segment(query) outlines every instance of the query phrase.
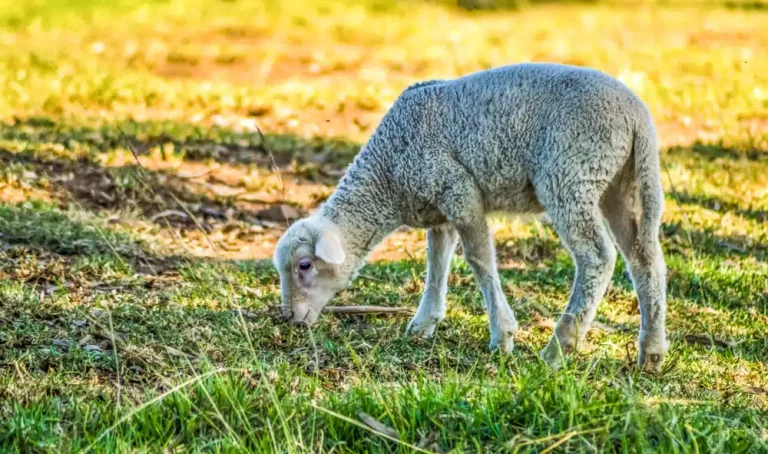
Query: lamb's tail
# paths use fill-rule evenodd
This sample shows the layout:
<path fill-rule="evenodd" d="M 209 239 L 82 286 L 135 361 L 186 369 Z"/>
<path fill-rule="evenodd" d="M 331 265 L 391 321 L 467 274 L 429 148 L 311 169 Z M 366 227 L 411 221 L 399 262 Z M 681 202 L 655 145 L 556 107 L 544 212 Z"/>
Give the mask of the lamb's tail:
<path fill-rule="evenodd" d="M 658 244 L 658 238 L 664 201 L 663 189 L 661 179 L 660 159 L 656 131 L 650 114 L 645 108 L 643 118 L 636 124 L 633 142 L 633 151 L 635 162 L 635 171 L 641 214 L 639 219 L 637 236 L 634 248 L 644 249 L 649 246 Z M 648 256 L 650 251 L 638 250 L 640 256 Z"/>

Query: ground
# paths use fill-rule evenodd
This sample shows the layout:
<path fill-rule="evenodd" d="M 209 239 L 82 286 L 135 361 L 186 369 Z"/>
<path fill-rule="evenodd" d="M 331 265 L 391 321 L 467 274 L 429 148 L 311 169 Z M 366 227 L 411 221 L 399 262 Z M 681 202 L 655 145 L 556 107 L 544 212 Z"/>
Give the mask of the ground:
<path fill-rule="evenodd" d="M 605 451 L 768 452 L 768 119 L 768 6 L 759 2 L 696 2 L 687 5 L 541 4 L 490 12 L 465 12 L 443 1 L 256 2 L 213 0 L 0 2 L 0 451 L 19 452 L 332 452 Z M 431 340 L 405 338 L 406 316 L 324 316 L 311 332 L 284 324 L 278 314 L 279 286 L 268 258 L 286 223 L 264 220 L 260 210 L 285 204 L 306 215 L 325 199 L 392 101 L 408 84 L 520 61 L 554 61 L 596 67 L 623 80 L 648 103 L 659 127 L 666 201 L 661 236 L 669 267 L 670 356 L 660 375 L 641 374 L 634 367 L 639 316 L 634 294 L 620 262 L 584 350 L 555 372 L 536 358 L 566 302 L 574 264 L 545 220 L 493 219 L 503 284 L 522 325 L 511 358 L 488 352 L 487 317 L 468 265 L 456 255 L 450 282 L 448 317 Z M 352 287 L 335 298 L 334 305 L 377 305 L 416 308 L 424 277 L 424 232 L 403 230 L 381 245 Z"/>

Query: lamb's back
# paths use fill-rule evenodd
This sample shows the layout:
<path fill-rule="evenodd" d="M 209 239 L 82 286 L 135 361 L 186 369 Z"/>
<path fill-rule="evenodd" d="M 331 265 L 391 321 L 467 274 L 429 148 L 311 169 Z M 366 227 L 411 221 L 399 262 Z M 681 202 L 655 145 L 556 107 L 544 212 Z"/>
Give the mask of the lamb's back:
<path fill-rule="evenodd" d="M 434 159 L 426 149 L 433 148 L 448 154 L 471 172 L 482 186 L 492 192 L 497 188 L 504 190 L 530 181 L 537 166 L 556 158 L 558 153 L 568 153 L 567 147 L 582 142 L 611 142 L 617 154 L 628 153 L 635 120 L 643 108 L 642 102 L 622 83 L 609 75 L 593 69 L 557 64 L 530 63 L 501 67 L 471 74 L 452 80 L 432 81 L 405 91 L 401 97 L 407 120 L 415 133 L 407 145 L 423 142 L 421 149 L 410 152 Z M 584 159 L 600 159 L 604 151 L 596 147 L 595 155 Z M 576 147 L 581 154 L 584 147 Z"/>
<path fill-rule="evenodd" d="M 456 79 L 419 82 L 406 89 L 387 113 L 352 167 L 374 168 L 404 195 L 414 212 L 425 212 L 454 183 L 457 173 L 470 177 L 483 192 L 488 210 L 533 211 L 540 209 L 533 188 L 536 172 L 561 162 L 599 161 L 605 159 L 600 153 L 613 153 L 608 159 L 625 160 L 630 150 L 634 117 L 643 106 L 638 98 L 621 82 L 599 71 L 567 65 L 531 63 L 506 66 L 470 74 Z M 605 146 L 590 147 L 600 142 Z"/>

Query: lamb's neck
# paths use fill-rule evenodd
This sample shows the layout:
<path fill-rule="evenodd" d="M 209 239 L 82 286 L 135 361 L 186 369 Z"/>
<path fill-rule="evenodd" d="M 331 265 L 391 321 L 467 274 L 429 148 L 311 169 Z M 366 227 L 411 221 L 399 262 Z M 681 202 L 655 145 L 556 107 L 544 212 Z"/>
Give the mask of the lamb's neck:
<path fill-rule="evenodd" d="M 343 234 L 347 255 L 359 261 L 364 260 L 372 250 L 392 232 L 402 225 L 401 212 L 397 205 L 398 197 L 389 185 L 386 177 L 372 169 L 361 169 L 360 162 L 356 162 L 351 168 L 339 184 L 335 192 L 322 207 L 321 214 L 334 223 Z"/>

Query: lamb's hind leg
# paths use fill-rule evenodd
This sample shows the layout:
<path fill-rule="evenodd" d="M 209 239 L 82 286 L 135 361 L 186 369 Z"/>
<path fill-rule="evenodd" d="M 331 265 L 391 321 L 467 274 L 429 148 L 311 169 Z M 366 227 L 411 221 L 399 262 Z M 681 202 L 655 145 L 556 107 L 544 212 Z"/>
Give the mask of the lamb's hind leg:
<path fill-rule="evenodd" d="M 620 190 L 609 191 L 602 207 L 621 252 L 630 270 L 633 283 L 637 293 L 641 315 L 638 366 L 653 372 L 659 371 L 668 350 L 665 325 L 666 311 L 666 269 L 660 244 L 656 235 L 643 240 L 638 237 L 638 224 L 639 218 L 636 207 L 634 186 Z"/>
<path fill-rule="evenodd" d="M 575 278 L 569 300 L 565 310 L 556 325 L 555 330 L 548 344 L 541 352 L 541 358 L 554 367 L 559 367 L 563 355 L 577 350 L 584 338 L 593 320 L 599 303 L 603 298 L 611 278 L 615 263 L 616 253 L 595 200 L 572 200 L 571 203 L 549 208 L 548 212 L 564 244 L 570 251 L 576 266 Z"/>
<path fill-rule="evenodd" d="M 427 234 L 427 274 L 424 291 L 416 313 L 406 329 L 407 333 L 415 335 L 431 336 L 439 322 L 445 317 L 446 308 L 447 283 L 449 274 L 451 258 L 455 251 L 459 239 L 456 231 L 450 224 L 428 229 Z"/>

